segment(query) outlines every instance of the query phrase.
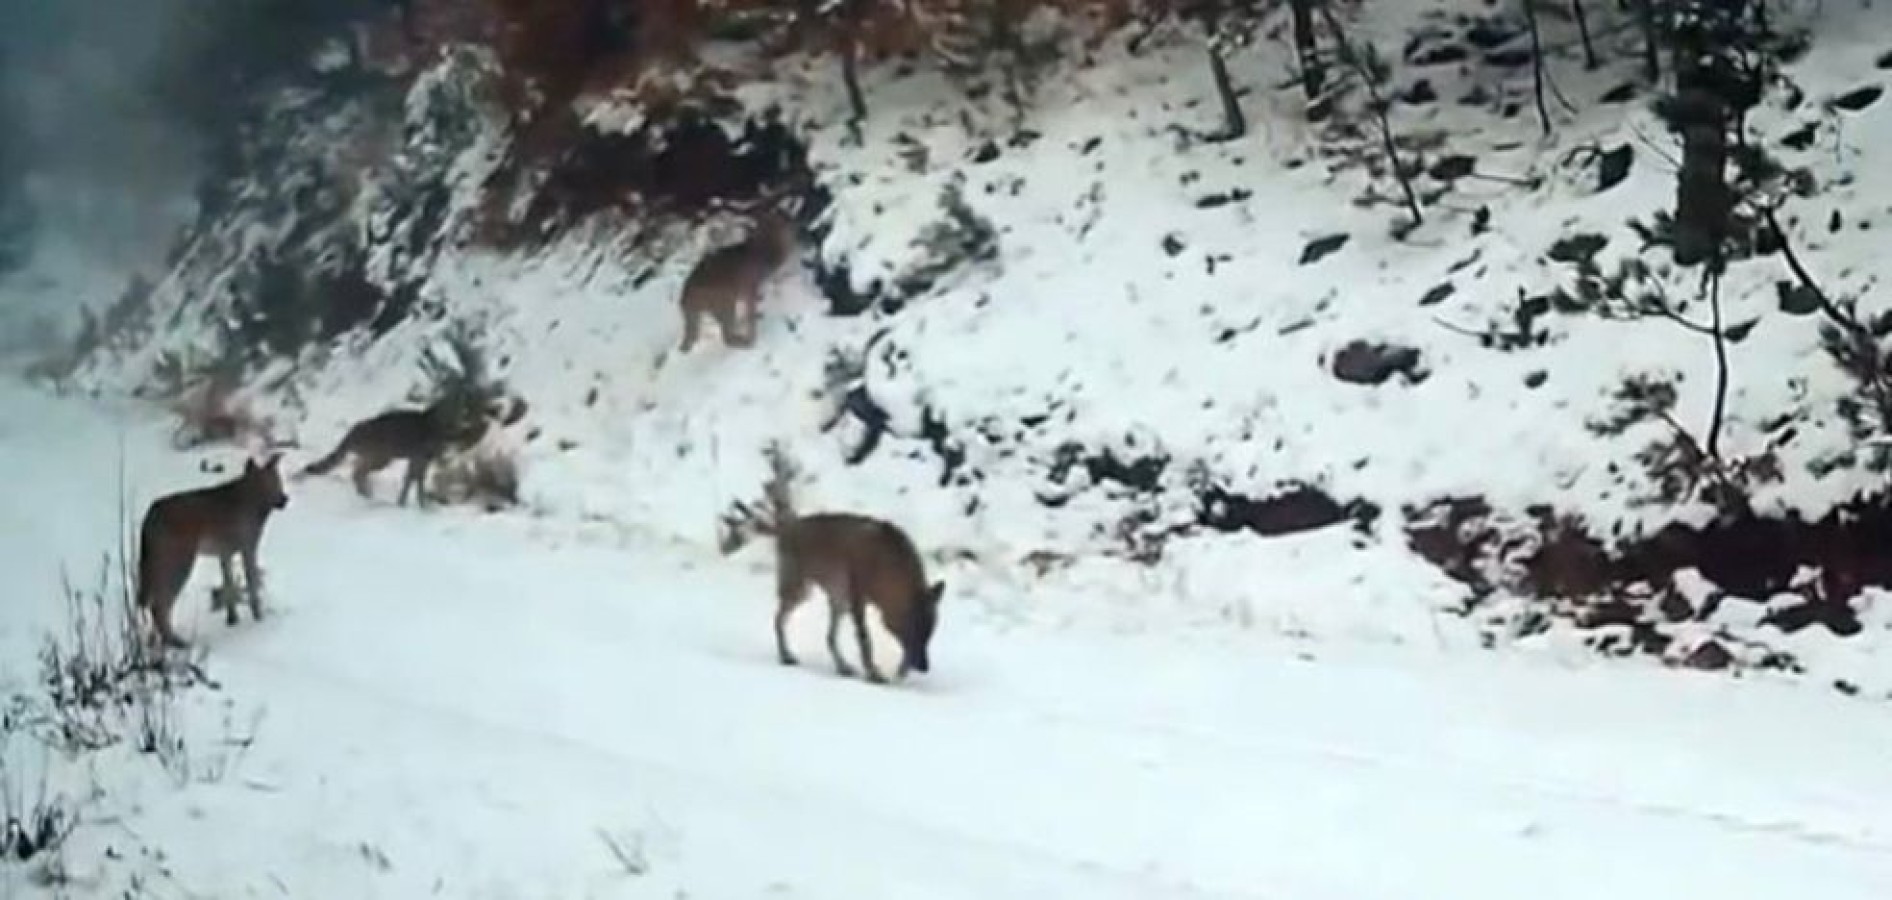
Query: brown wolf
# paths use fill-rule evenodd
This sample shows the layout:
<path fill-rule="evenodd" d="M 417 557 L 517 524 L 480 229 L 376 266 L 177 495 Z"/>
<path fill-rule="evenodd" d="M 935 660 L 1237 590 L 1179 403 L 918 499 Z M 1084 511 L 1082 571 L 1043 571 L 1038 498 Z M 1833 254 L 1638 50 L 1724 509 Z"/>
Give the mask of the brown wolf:
<path fill-rule="evenodd" d="M 795 223 L 786 213 L 772 205 L 777 199 L 769 196 L 752 207 L 737 209 L 751 219 L 752 227 L 747 237 L 738 243 L 711 250 L 698 260 L 683 282 L 678 301 L 685 322 L 679 353 L 689 353 L 699 339 L 704 316 L 714 318 L 725 346 L 750 347 L 756 338 L 757 311 L 762 284 L 783 264 L 796 247 Z"/>
<path fill-rule="evenodd" d="M 904 678 L 908 671 L 929 672 L 928 645 L 937 625 L 937 609 L 944 592 L 944 582 L 928 583 L 921 558 L 908 534 L 891 522 L 855 513 L 823 513 L 801 516 L 794 511 L 788 489 L 792 470 L 778 448 L 770 447 L 773 474 L 766 490 L 766 509 L 760 514 L 741 504 L 724 522 L 721 546 L 725 554 L 734 552 L 754 533 L 773 535 L 776 552 L 778 606 L 773 624 L 780 663 L 793 666 L 798 661 L 788 647 L 784 629 L 789 615 L 805 600 L 810 586 L 819 586 L 830 602 L 826 643 L 838 673 L 849 678 L 856 674 L 840 653 L 837 630 L 844 615 L 853 618 L 861 663 L 870 682 L 886 682 L 873 658 L 866 622 L 866 608 L 873 605 L 904 651 L 895 677 Z"/>
<path fill-rule="evenodd" d="M 414 491 L 419 506 L 427 506 L 426 475 L 433 462 L 450 447 L 476 441 L 485 423 L 468 416 L 456 416 L 451 406 L 443 400 L 422 409 L 400 409 L 384 412 L 357 423 L 348 430 L 334 451 L 303 469 L 301 476 L 327 474 L 352 453 L 354 460 L 352 479 L 357 491 L 364 499 L 372 496 L 370 477 L 397 459 L 406 461 L 406 468 L 396 502 L 405 506 L 410 489 Z"/>
<path fill-rule="evenodd" d="M 139 607 L 149 611 L 158 637 L 170 647 L 188 646 L 172 629 L 171 614 L 178 594 L 187 582 L 198 555 L 218 557 L 224 582 L 218 591 L 230 626 L 237 624 L 237 601 L 232 560 L 240 556 L 244 573 L 244 586 L 253 619 L 263 618 L 260 594 L 262 576 L 256 555 L 265 524 L 270 514 L 288 504 L 279 471 L 280 453 L 260 465 L 247 459 L 241 476 L 213 486 L 161 496 L 149 506 L 141 523 L 137 569 L 136 601 Z"/>

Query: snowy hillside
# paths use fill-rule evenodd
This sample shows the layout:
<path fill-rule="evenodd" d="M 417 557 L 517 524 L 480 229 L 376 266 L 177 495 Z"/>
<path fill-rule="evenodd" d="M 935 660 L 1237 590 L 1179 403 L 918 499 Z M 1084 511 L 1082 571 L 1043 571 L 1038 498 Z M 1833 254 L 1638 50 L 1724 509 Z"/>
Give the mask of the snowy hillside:
<path fill-rule="evenodd" d="M 716 112 L 730 161 L 676 169 L 642 106 L 606 91 L 578 101 L 593 142 L 567 151 L 579 171 L 510 197 L 499 189 L 511 163 L 487 55 L 449 52 L 410 84 L 329 73 L 326 88 L 283 98 L 249 153 L 271 175 L 238 177 L 218 215 L 197 228 L 80 373 L 85 385 L 137 389 L 228 357 L 233 340 L 280 350 L 249 362 L 242 395 L 307 455 L 417 387 L 416 358 L 449 327 L 470 322 L 531 415 L 501 438 L 519 458 L 527 510 L 707 543 L 720 512 L 756 491 L 767 439 L 794 447 L 819 503 L 896 514 L 945 560 L 1019 588 L 1019 616 L 1091 617 L 1027 599 L 1062 586 L 1137 583 L 1165 597 L 1109 611 L 1125 627 L 1209 626 L 1424 642 L 1443 610 L 1500 639 L 1555 640 L 1574 621 L 1591 644 L 1715 668 L 1733 663 L 1815 670 L 1820 682 L 1884 693 L 1892 675 L 1877 649 L 1892 618 L 1871 604 L 1892 568 L 1865 558 L 1887 527 L 1871 502 L 1811 525 L 1881 482 L 1837 408 L 1860 390 L 1821 350 L 1822 317 L 1783 288 L 1795 279 L 1778 253 L 1735 260 L 1719 292 L 1730 378 L 1717 475 L 1733 479 L 1760 523 L 1717 520 L 1697 464 L 1715 404 L 1716 352 L 1695 269 L 1676 270 L 1647 237 L 1674 202 L 1674 144 L 1638 84 L 1633 30 L 1611 17 L 1596 24 L 1605 64 L 1586 68 L 1571 21 L 1546 16 L 1548 134 L 1512 52 L 1528 37 L 1516 16 L 1467 17 L 1451 3 L 1364 11 L 1349 34 L 1390 60 L 1391 123 L 1426 209 L 1423 224 L 1406 219 L 1368 117 L 1307 121 L 1298 94 L 1279 86 L 1286 46 L 1266 38 L 1231 56 L 1253 132 L 1214 143 L 1215 103 L 1197 38 L 1167 29 L 1132 50 L 1115 40 L 1043 77 L 1024 118 L 922 67 L 867 72 L 873 111 L 857 144 L 844 126 L 846 100 L 825 61 L 779 63 L 733 93 L 750 115 L 779 110 L 787 133 Z M 1780 213 L 1792 243 L 1828 293 L 1875 314 L 1874 150 L 1884 111 L 1870 103 L 1885 22 L 1869 8 L 1780 9 L 1816 48 L 1747 116 L 1750 135 L 1802 177 Z M 742 227 L 711 215 L 706 228 L 617 216 L 602 196 L 637 152 L 677 178 L 722 164 L 724 182 L 807 162 L 821 186 L 807 234 L 821 241 L 770 286 L 758 347 L 743 353 L 710 342 L 680 359 L 675 293 L 697 255 Z M 888 418 L 889 441 L 857 467 L 844 464 L 862 436 L 858 415 L 824 432 L 842 390 L 830 374 L 837 359 L 866 372 L 868 396 Z M 478 238 L 494 206 L 557 228 L 501 250 Z M 270 310 L 311 302 L 323 309 L 311 344 Z M 699 123 L 666 139 L 715 150 Z M 753 75 L 761 64 L 731 50 L 728 70 Z"/>
<path fill-rule="evenodd" d="M 1389 122 L 1426 217 L 1409 221 L 1359 85 L 1315 124 L 1284 77 L 1291 54 L 1274 31 L 1229 56 L 1252 130 L 1239 141 L 1208 140 L 1219 123 L 1200 41 L 1183 29 L 1103 42 L 1044 71 L 1023 114 L 928 67 L 881 67 L 863 74 L 873 110 L 856 142 L 831 60 L 760 61 L 721 47 L 735 108 L 707 104 L 664 126 L 641 95 L 596 88 L 575 103 L 587 129 L 536 175 L 524 162 L 533 134 L 509 135 L 494 55 L 456 44 L 429 58 L 353 69 L 341 53 L 319 57 L 306 87 L 279 95 L 225 160 L 167 271 L 146 276 L 98 318 L 77 382 L 98 388 L 174 394 L 198 378 L 233 378 L 243 402 L 306 455 L 420 387 L 415 361 L 450 328 L 471 326 L 529 413 L 493 450 L 518 456 L 527 510 L 705 543 L 731 501 L 754 496 L 767 439 L 793 446 L 819 503 L 896 513 L 943 559 L 1031 592 L 1092 582 L 1160 585 L 1167 602 L 1112 611 L 1133 628 L 1196 624 L 1424 641 L 1439 611 L 1465 616 L 1494 639 L 1554 640 L 1574 622 L 1591 644 L 1698 665 L 1814 669 L 1821 682 L 1883 694 L 1892 676 L 1875 649 L 1891 619 L 1871 602 L 1892 574 L 1873 549 L 1892 524 L 1879 512 L 1880 454 L 1838 411 L 1862 390 L 1821 348 L 1824 320 L 1777 251 L 1734 259 L 1713 310 L 1661 244 L 1675 189 L 1674 138 L 1651 110 L 1628 20 L 1598 13 L 1592 69 L 1567 15 L 1542 17 L 1548 84 L 1540 122 L 1520 17 L 1442 4 L 1363 8 L 1347 36 L 1388 61 Z M 1882 18 L 1865 6 L 1778 4 L 1776 26 L 1811 45 L 1746 117 L 1747 133 L 1784 167 L 1775 190 L 1791 247 L 1830 296 L 1875 316 L 1874 188 Z M 675 293 L 698 255 L 742 229 L 733 218 L 655 215 L 806 167 L 820 187 L 802 200 L 811 247 L 771 284 L 758 347 L 743 353 L 710 343 L 680 359 Z M 856 467 L 861 416 L 824 431 L 845 389 L 835 369 L 857 371 L 890 439 Z M 1716 313 L 1727 334 L 1727 413 L 1716 421 Z M 612 192 L 636 188 L 670 207 L 621 203 Z M 1731 520 L 1708 501 L 1733 492 L 1745 504 Z M 1020 615 L 1087 616 L 1020 600 Z"/>

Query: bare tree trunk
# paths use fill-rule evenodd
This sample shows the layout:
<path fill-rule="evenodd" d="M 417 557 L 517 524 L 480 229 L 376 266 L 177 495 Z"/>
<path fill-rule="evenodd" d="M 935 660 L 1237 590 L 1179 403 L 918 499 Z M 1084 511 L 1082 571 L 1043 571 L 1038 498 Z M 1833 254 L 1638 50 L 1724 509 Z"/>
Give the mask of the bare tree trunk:
<path fill-rule="evenodd" d="M 1571 9 L 1574 20 L 1578 28 L 1585 57 L 1585 70 L 1596 70 L 1600 65 L 1588 23 L 1583 0 L 1571 0 Z"/>
<path fill-rule="evenodd" d="M 1660 83 L 1662 68 L 1660 60 L 1660 36 L 1653 7 L 1654 0 L 1630 0 L 1639 26 L 1643 33 L 1644 41 L 1644 77 L 1652 84 Z"/>
<path fill-rule="evenodd" d="M 1719 443 L 1724 421 L 1729 379 L 1729 364 L 1724 331 L 1720 293 L 1723 263 L 1722 252 L 1717 249 L 1705 275 L 1711 313 L 1711 325 L 1717 368 L 1715 391 L 1710 424 L 1705 445 L 1706 455 L 1718 469 L 1721 465 Z"/>
<path fill-rule="evenodd" d="M 1212 37 L 1207 45 L 1212 77 L 1222 109 L 1224 123 L 1222 130 L 1213 138 L 1220 141 L 1235 140 L 1245 136 L 1247 129 L 1246 119 L 1241 107 L 1225 59 Z"/>
<path fill-rule="evenodd" d="M 1715 91 L 1726 82 L 1714 74 L 1722 63 L 1713 57 L 1714 47 L 1703 45 L 1714 40 L 1696 28 L 1677 30 L 1672 49 L 1676 91 L 1664 104 L 1665 118 L 1682 139 L 1682 156 L 1677 181 L 1673 242 L 1674 260 L 1679 265 L 1688 266 L 1720 258 L 1728 232 L 1733 199 L 1725 176 L 1729 153 L 1729 129 L 1734 110 L 1728 100 Z"/>
<path fill-rule="evenodd" d="M 1373 70 L 1357 52 L 1327 0 L 1317 0 L 1319 12 L 1328 27 L 1342 62 L 1352 69 L 1368 92 L 1370 106 L 1375 115 L 1382 144 L 1390 168 L 1401 189 L 1415 226 L 1424 224 L 1423 210 L 1408 172 L 1399 155 L 1396 140 L 1390 125 L 1389 116 L 1390 104 L 1380 92 Z"/>
<path fill-rule="evenodd" d="M 1313 12 L 1311 6 L 1314 0 L 1290 0 L 1290 5 L 1293 40 L 1300 69 L 1300 79 L 1306 101 L 1311 104 L 1318 101 L 1324 89 L 1325 76 L 1324 65 L 1320 58 L 1314 30 Z"/>
<path fill-rule="evenodd" d="M 1725 104 L 1708 91 L 1691 88 L 1676 97 L 1674 119 L 1683 139 L 1682 158 L 1677 183 L 1674 243 L 1674 257 L 1677 264 L 1686 266 L 1710 260 L 1726 236 L 1727 221 L 1731 206 L 1725 172 L 1728 155 Z"/>
<path fill-rule="evenodd" d="M 1541 36 L 1535 0 L 1522 0 L 1531 41 L 1532 55 L 1533 92 L 1536 108 L 1544 134 L 1548 136 L 1553 131 L 1545 98 L 1545 75 Z"/>
<path fill-rule="evenodd" d="M 850 118 L 848 123 L 849 133 L 857 144 L 861 141 L 861 127 L 865 123 L 868 113 L 863 91 L 859 82 L 858 65 L 859 45 L 851 33 L 844 38 L 841 56 L 842 77 L 850 109 Z"/>

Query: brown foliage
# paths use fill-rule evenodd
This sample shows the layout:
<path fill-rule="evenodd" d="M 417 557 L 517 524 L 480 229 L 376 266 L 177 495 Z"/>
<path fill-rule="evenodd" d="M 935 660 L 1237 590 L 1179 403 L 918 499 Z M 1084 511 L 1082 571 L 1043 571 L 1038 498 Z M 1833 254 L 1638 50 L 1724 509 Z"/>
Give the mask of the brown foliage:
<path fill-rule="evenodd" d="M 226 443 L 231 444 L 255 443 L 267 445 L 273 442 L 269 423 L 255 415 L 233 386 L 206 381 L 191 388 L 171 403 L 171 410 L 177 419 L 172 435 L 173 446 L 182 451 L 210 444 Z"/>
<path fill-rule="evenodd" d="M 498 15 L 495 49 L 511 77 L 505 86 L 507 106 L 529 118 L 542 108 L 553 107 L 571 100 L 595 61 L 587 51 L 588 26 L 598 22 L 598 14 L 609 0 L 491 0 Z"/>

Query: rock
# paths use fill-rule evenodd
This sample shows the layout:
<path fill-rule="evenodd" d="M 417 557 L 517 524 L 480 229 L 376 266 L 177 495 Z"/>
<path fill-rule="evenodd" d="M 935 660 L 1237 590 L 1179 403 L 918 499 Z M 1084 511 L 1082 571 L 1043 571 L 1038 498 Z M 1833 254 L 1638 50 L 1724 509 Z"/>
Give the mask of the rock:
<path fill-rule="evenodd" d="M 1817 293 L 1804 285 L 1786 280 L 1776 280 L 1777 306 L 1784 313 L 1797 316 L 1811 315 L 1820 311 L 1821 305 Z"/>
<path fill-rule="evenodd" d="M 1259 499 L 1230 492 L 1218 486 L 1212 486 L 1198 494 L 1198 522 L 1205 527 L 1224 532 L 1248 531 L 1264 538 L 1316 530 L 1351 520 L 1360 528 L 1369 528 L 1380 512 L 1378 507 L 1368 502 L 1357 500 L 1342 504 L 1317 487 L 1294 483 L 1275 495 Z"/>
<path fill-rule="evenodd" d="M 1519 47 L 1496 50 L 1486 53 L 1484 59 L 1487 64 L 1499 68 L 1522 68 L 1531 64 L 1536 56 L 1528 47 Z"/>
<path fill-rule="evenodd" d="M 1211 209 L 1247 200 L 1252 194 L 1248 189 L 1237 188 L 1229 191 L 1209 194 L 1197 199 L 1195 205 L 1202 209 Z"/>
<path fill-rule="evenodd" d="M 1427 79 L 1420 79 L 1400 94 L 1400 99 L 1410 105 L 1426 105 L 1437 101 L 1438 97 L 1437 91 Z"/>
<path fill-rule="evenodd" d="M 1868 85 L 1851 90 L 1834 98 L 1831 102 L 1831 106 L 1837 109 L 1848 112 L 1858 112 L 1875 103 L 1883 94 L 1883 88 L 1876 85 Z"/>
<path fill-rule="evenodd" d="M 1180 236 L 1172 232 L 1165 235 L 1161 243 L 1162 248 L 1167 255 L 1174 258 L 1184 251 L 1185 245 Z"/>
<path fill-rule="evenodd" d="M 1415 66 L 1426 66 L 1447 65 L 1461 62 L 1469 58 L 1469 52 L 1464 46 L 1453 43 L 1441 43 L 1439 44 L 1425 44 L 1409 51 L 1407 55 L 1409 63 Z"/>
<path fill-rule="evenodd" d="M 1605 192 L 1624 181 L 1630 172 L 1634 158 L 1632 146 L 1625 142 L 1601 154 L 1598 159 L 1598 193 Z"/>
<path fill-rule="evenodd" d="M 1643 612 L 1636 605 L 1620 599 L 1605 598 L 1594 601 L 1579 608 L 1574 617 L 1578 627 L 1586 629 L 1601 629 L 1614 627 L 1629 628 L 1640 624 Z"/>
<path fill-rule="evenodd" d="M 1549 248 L 1547 255 L 1553 261 L 1571 264 L 1576 264 L 1589 261 L 1608 243 L 1608 238 L 1602 235 L 1593 233 L 1581 233 L 1559 239 Z"/>
<path fill-rule="evenodd" d="M 1083 458 L 1081 462 L 1093 483 L 1114 483 L 1131 490 L 1145 493 L 1157 491 L 1161 486 L 1161 480 L 1170 463 L 1168 455 L 1156 455 L 1122 459 L 1110 450 L 1106 449 Z"/>
<path fill-rule="evenodd" d="M 1465 37 L 1468 42 L 1483 50 L 1490 50 L 1501 46 L 1523 35 L 1523 30 L 1512 22 L 1493 17 L 1475 22 L 1466 32 Z"/>
<path fill-rule="evenodd" d="M 1443 157 L 1433 163 L 1428 169 L 1428 173 L 1433 179 L 1444 182 L 1450 182 L 1470 175 L 1475 171 L 1476 159 L 1471 155 L 1455 154 Z"/>
<path fill-rule="evenodd" d="M 1355 340 L 1342 347 L 1332 358 L 1331 373 L 1343 382 L 1367 386 L 1382 385 L 1396 376 L 1402 376 L 1408 385 L 1423 382 L 1428 373 L 1422 368 L 1420 350 L 1412 347 Z"/>
<path fill-rule="evenodd" d="M 1535 389 L 1541 387 L 1547 382 L 1548 374 L 1546 370 L 1538 369 L 1527 373 L 1523 381 L 1524 385 L 1530 389 Z"/>
<path fill-rule="evenodd" d="M 1686 621 L 1694 617 L 1695 611 L 1687 598 L 1682 595 L 1680 591 L 1671 588 L 1662 592 L 1658 602 L 1658 609 L 1666 620 L 1673 623 Z"/>
<path fill-rule="evenodd" d="M 1350 235 L 1345 232 L 1325 236 L 1311 240 L 1304 248 L 1299 259 L 1299 264 L 1306 265 L 1314 263 L 1340 249 L 1348 240 Z"/>
<path fill-rule="evenodd" d="M 1633 99 L 1638 94 L 1638 85 L 1633 82 L 1626 82 L 1607 91 L 1599 98 L 1601 103 L 1614 105 L 1626 103 Z"/>
<path fill-rule="evenodd" d="M 1818 131 L 1818 122 L 1807 122 L 1792 132 L 1781 138 L 1781 143 L 1791 149 L 1804 151 L 1814 144 Z"/>
<path fill-rule="evenodd" d="M 1429 306 L 1438 304 L 1451 296 L 1456 290 L 1455 286 L 1451 281 L 1446 281 L 1427 290 L 1422 296 L 1419 302 L 1420 306 Z"/>
<path fill-rule="evenodd" d="M 1728 669 L 1734 662 L 1733 656 L 1718 640 L 1711 638 L 1703 641 L 1690 651 L 1681 663 L 1686 667 L 1704 671 L 1718 671 Z"/>
<path fill-rule="evenodd" d="M 1843 600 L 1808 599 L 1800 603 L 1771 611 L 1761 620 L 1763 624 L 1771 625 L 1791 635 L 1815 624 L 1824 626 L 1831 633 L 1840 637 L 1851 637 L 1863 631 L 1863 626 L 1851 604 Z"/>

